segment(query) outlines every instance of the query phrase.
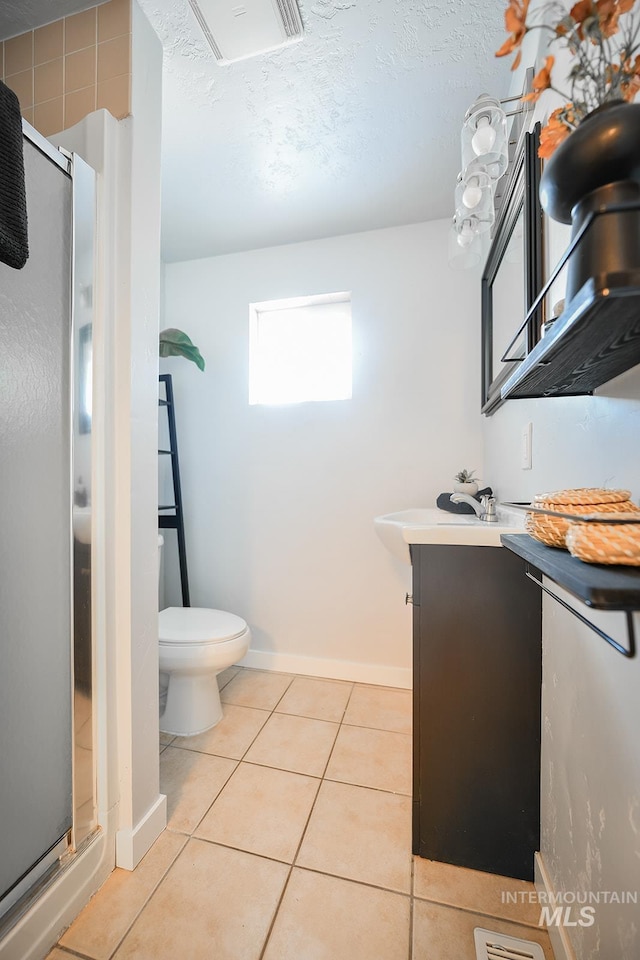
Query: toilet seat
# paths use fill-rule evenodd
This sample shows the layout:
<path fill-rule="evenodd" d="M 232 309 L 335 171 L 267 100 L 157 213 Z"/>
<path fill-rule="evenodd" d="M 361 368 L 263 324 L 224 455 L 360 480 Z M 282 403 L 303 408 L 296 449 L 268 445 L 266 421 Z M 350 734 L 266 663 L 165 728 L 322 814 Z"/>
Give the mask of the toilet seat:
<path fill-rule="evenodd" d="M 161 716 L 160 721 L 160 732 L 181 736 L 193 736 L 211 728 L 223 717 L 217 680 L 217 674 L 245 658 L 251 639 L 251 630 L 242 618 L 222 610 L 193 607 L 169 607 L 159 613 L 158 621 Z"/>
<path fill-rule="evenodd" d="M 247 623 L 240 617 L 222 610 L 194 607 L 169 607 L 159 613 L 158 627 L 160 643 L 193 645 L 218 644 L 238 638 L 247 631 Z"/>

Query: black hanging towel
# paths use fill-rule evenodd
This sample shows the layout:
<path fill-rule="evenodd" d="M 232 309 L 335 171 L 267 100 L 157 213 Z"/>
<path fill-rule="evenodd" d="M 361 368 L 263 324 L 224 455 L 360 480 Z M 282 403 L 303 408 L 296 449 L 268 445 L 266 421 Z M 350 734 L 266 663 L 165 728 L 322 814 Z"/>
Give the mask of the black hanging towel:
<path fill-rule="evenodd" d="M 23 146 L 22 120 L 18 98 L 13 91 L 0 81 L 0 261 L 16 269 L 21 269 L 25 265 L 29 255 L 28 242 Z"/>

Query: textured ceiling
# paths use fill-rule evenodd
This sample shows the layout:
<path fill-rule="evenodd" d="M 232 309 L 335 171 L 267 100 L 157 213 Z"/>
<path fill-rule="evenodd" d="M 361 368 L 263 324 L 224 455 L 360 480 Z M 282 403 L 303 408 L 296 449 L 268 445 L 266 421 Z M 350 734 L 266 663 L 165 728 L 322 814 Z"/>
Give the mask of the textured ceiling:
<path fill-rule="evenodd" d="M 0 0 L 0 40 L 7 39 L 27 31 L 47 24 L 90 7 L 98 5 L 106 0 Z"/>
<path fill-rule="evenodd" d="M 505 97 L 509 83 L 509 65 L 492 55 L 504 38 L 503 15 L 506 0 L 300 0 L 305 35 L 301 43 L 227 66 L 219 66 L 202 36 L 187 0 L 139 0 L 164 46 L 163 139 L 163 254 L 166 260 L 180 260 L 451 216 L 453 190 L 459 167 L 459 130 L 467 105 L 483 90 Z"/>

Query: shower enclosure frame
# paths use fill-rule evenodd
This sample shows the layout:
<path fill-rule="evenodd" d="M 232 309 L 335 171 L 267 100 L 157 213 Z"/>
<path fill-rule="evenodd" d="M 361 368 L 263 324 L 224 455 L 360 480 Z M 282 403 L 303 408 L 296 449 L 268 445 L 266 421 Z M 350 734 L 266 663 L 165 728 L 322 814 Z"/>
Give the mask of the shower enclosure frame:
<path fill-rule="evenodd" d="M 93 584 L 91 503 L 94 486 L 94 460 L 91 435 L 92 379 L 91 334 L 94 321 L 94 303 L 96 228 L 96 178 L 94 170 L 78 156 L 55 147 L 24 120 L 22 137 L 60 170 L 71 182 L 72 225 L 69 271 L 69 400 L 67 413 L 70 439 L 69 500 L 71 522 L 69 530 L 70 552 L 69 587 L 70 620 L 69 653 L 71 668 L 71 765 L 72 795 L 71 826 L 7 892 L 0 903 L 0 942 L 38 899 L 100 834 L 97 813 L 97 789 L 95 739 L 96 726 L 94 697 L 95 685 L 94 614 L 92 608 Z M 78 482 L 80 467 L 86 472 L 80 489 Z"/>

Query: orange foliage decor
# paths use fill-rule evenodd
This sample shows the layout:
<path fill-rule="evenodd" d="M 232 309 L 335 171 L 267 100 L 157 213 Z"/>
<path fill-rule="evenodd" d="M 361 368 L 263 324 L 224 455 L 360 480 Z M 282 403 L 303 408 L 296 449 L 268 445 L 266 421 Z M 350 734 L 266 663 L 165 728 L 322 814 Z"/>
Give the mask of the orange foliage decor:
<path fill-rule="evenodd" d="M 522 99 L 536 102 L 547 89 L 561 95 L 567 102 L 552 112 L 546 126 L 542 129 L 539 156 L 549 157 L 560 143 L 597 107 L 617 101 L 632 102 L 640 90 L 640 20 L 635 11 L 636 0 L 578 0 L 567 14 L 565 8 L 558 2 L 543 4 L 530 17 L 528 0 L 510 0 L 505 13 L 505 27 L 509 37 L 496 53 L 498 57 L 515 54 L 512 70 L 520 63 L 522 42 L 528 32 L 537 28 L 549 33 L 549 45 L 559 44 L 567 48 L 574 59 L 566 80 L 569 89 L 565 91 L 554 86 L 552 75 L 555 59 L 552 55 L 547 56 L 544 65 L 534 78 L 532 91 Z"/>

